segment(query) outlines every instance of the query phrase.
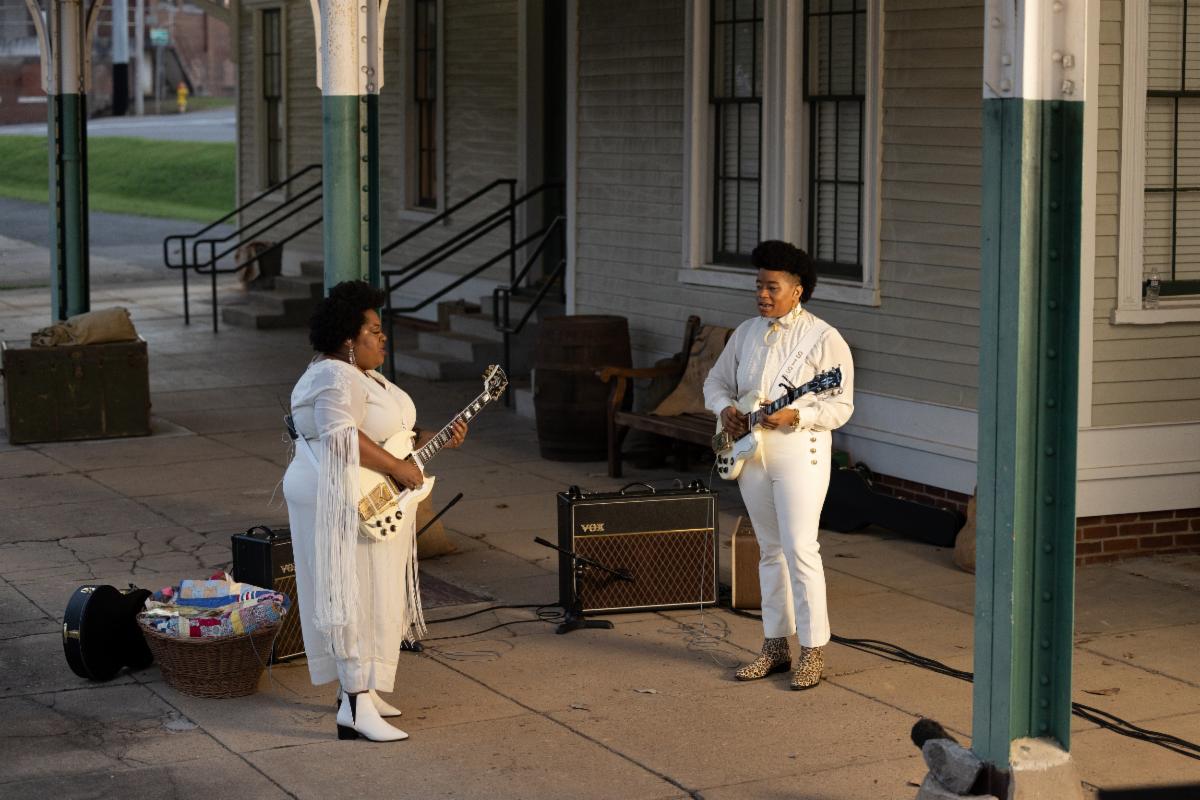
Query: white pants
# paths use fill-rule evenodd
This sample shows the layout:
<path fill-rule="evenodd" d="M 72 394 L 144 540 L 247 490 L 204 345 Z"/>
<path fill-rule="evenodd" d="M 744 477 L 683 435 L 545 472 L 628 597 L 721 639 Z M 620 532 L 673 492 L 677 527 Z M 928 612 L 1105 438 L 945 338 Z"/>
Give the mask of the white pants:
<path fill-rule="evenodd" d="M 313 608 L 318 589 L 315 583 L 313 564 L 317 548 L 317 538 L 325 533 L 315 529 L 317 472 L 304 456 L 297 454 L 286 472 L 283 487 L 288 506 L 299 607 L 291 612 L 300 614 L 301 629 L 311 681 L 317 686 L 337 679 L 347 692 L 359 692 L 373 689 L 389 693 L 393 688 L 402 637 L 408 631 L 397 622 L 405 617 L 404 577 L 412 551 L 413 520 L 406 536 L 398 536 L 386 542 L 371 542 L 359 536 L 356 547 L 356 568 L 360 593 L 358 617 L 338 635 L 337 647 L 316 627 Z"/>
<path fill-rule="evenodd" d="M 800 645 L 807 647 L 823 647 L 830 639 L 825 580 L 818 540 L 819 517 L 829 484 L 832 435 L 828 432 L 783 430 L 761 431 L 760 444 L 755 456 L 744 465 L 738 481 L 760 548 L 759 572 L 764 632 L 766 638 L 786 637 L 796 632 Z"/>

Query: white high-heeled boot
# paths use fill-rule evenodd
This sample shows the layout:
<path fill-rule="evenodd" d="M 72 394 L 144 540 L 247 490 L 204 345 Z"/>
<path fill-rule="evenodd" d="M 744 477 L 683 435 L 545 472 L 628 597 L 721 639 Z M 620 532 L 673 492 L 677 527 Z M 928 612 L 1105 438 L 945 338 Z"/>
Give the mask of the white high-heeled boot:
<path fill-rule="evenodd" d="M 337 714 L 337 730 L 339 739 L 355 739 L 361 736 L 373 742 L 390 742 L 408 739 L 407 733 L 392 726 L 381 717 L 371 701 L 370 695 L 364 692 L 359 694 L 346 694 Z"/>
<path fill-rule="evenodd" d="M 383 700 L 376 690 L 372 689 L 368 691 L 377 712 L 382 718 L 392 718 L 402 716 L 402 711 Z M 340 685 L 337 694 L 336 703 L 339 709 L 343 702 L 344 692 Z"/>

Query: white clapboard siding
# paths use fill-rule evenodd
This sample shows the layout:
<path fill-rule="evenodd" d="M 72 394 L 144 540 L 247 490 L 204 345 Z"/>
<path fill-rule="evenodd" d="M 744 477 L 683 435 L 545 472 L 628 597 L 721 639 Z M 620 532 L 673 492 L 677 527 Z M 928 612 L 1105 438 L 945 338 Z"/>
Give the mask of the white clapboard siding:
<path fill-rule="evenodd" d="M 1122 38 L 1122 3 L 1108 0 L 1102 4 L 1098 129 L 1096 246 L 1093 318 L 1093 425 L 1102 426 L 1179 422 L 1200 419 L 1200 324 L 1145 325 L 1111 325 L 1110 314 L 1116 303 L 1118 260 Z M 1148 79 L 1152 88 L 1178 87 L 1179 46 L 1171 44 L 1170 26 L 1181 22 L 1157 6 L 1150 20 L 1150 33 L 1157 43 L 1151 46 Z M 1147 185 L 1161 185 L 1165 168 L 1169 179 L 1169 155 L 1164 168 L 1164 149 L 1170 146 L 1160 110 L 1152 103 L 1147 110 Z M 1158 203 L 1146 202 L 1146 274 L 1162 264 L 1164 248 L 1169 254 L 1169 241 L 1162 234 L 1164 211 Z M 1200 32 L 1196 8 L 1189 23 L 1189 40 Z M 1200 222 L 1200 209 L 1194 209 L 1186 223 L 1193 230 Z M 1189 144 L 1194 154 L 1200 131 L 1193 122 Z M 1189 88 L 1200 84 L 1200 75 L 1189 75 Z M 1200 48 L 1200 41 L 1189 41 L 1189 51 Z M 1197 243 L 1183 242 L 1195 252 Z"/>
<path fill-rule="evenodd" d="M 498 178 L 517 177 L 517 0 L 458 0 L 443 3 L 445 30 L 442 37 L 444 75 L 444 133 L 439 143 L 445 150 L 445 204 L 453 203 Z M 405 168 L 407 148 L 404 117 L 411 52 L 402 40 L 407 4 L 392 5 L 385 24 L 385 83 L 380 95 L 380 185 L 382 238 L 385 245 L 420 224 L 406 209 Z M 286 86 L 287 127 L 285 134 L 289 173 L 322 160 L 322 124 L 321 95 L 316 86 L 312 15 L 306 4 L 285 3 L 287 31 Z M 253 37 L 254 10 L 242 9 L 239 48 L 240 112 L 243 122 L 238 151 L 240 160 L 239 203 L 261 191 L 254 124 L 260 112 L 254 87 L 257 50 Z M 459 214 L 448 225 L 440 225 L 384 258 L 384 269 L 410 261 L 494 210 L 508 199 L 502 190 L 472 212 Z M 506 229 L 490 235 L 445 263 L 439 270 L 462 273 L 508 246 Z M 288 244 L 291 249 L 321 253 L 320 227 Z M 487 277 L 500 277 L 507 272 L 507 262 L 491 271 Z M 291 231 L 285 227 L 276 237 Z"/>
<path fill-rule="evenodd" d="M 974 408 L 977 396 L 982 34 L 983 5 L 977 0 L 903 0 L 889 4 L 884 19 L 884 87 L 896 86 L 883 97 L 880 271 L 883 303 L 879 308 L 814 301 L 813 310 L 839 328 L 856 351 L 858 385 L 867 391 L 961 407 Z M 749 292 L 680 284 L 677 275 L 684 262 L 683 220 L 683 167 L 685 64 L 685 3 L 680 0 L 580 4 L 577 160 L 578 201 L 575 298 L 578 313 L 615 313 L 629 317 L 636 360 L 644 364 L 678 349 L 683 320 L 693 313 L 709 323 L 734 326 L 755 312 Z"/>

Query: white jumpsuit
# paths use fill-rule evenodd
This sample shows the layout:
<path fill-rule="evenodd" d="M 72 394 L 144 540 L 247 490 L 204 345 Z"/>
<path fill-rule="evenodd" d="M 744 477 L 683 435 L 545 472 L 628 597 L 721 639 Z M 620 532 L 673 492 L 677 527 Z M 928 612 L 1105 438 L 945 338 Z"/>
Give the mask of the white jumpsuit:
<path fill-rule="evenodd" d="M 770 401 L 781 397 L 780 372 L 788 364 L 795 365 L 786 376 L 797 387 L 828 368 L 842 368 L 842 394 L 800 397 L 789 406 L 799 412 L 799 427 L 761 430 L 761 444 L 737 480 L 760 546 L 759 570 L 764 634 L 768 639 L 796 634 L 802 647 L 821 647 L 829 641 L 830 631 L 823 566 L 818 540 L 819 517 L 828 486 L 831 466 L 831 431 L 847 422 L 853 411 L 853 366 L 849 348 L 837 330 L 827 326 L 803 359 L 792 361 L 797 345 L 812 326 L 823 323 L 799 306 L 777 320 L 757 316 L 738 326 L 706 380 L 704 390 L 706 407 L 717 415 L 749 390 L 758 390 Z"/>
<path fill-rule="evenodd" d="M 293 417 L 298 433 L 307 439 L 320 466 L 319 472 L 299 442 L 283 483 L 290 520 L 303 639 L 312 683 L 318 685 L 337 679 L 347 692 L 392 691 L 401 641 L 413 625 L 422 628 L 419 588 L 416 583 L 415 520 L 410 519 L 396 537 L 378 543 L 357 535 L 358 430 L 380 444 L 399 431 L 411 431 L 415 423 L 415 407 L 407 394 L 374 372 L 368 374 L 347 363 L 332 359 L 315 359 L 297 383 L 290 398 Z M 332 615 L 332 625 L 320 617 Z"/>

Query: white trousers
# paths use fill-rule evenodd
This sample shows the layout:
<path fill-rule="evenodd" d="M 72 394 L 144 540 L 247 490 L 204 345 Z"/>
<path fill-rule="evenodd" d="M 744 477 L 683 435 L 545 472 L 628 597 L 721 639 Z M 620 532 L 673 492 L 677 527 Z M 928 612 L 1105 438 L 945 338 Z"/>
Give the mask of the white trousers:
<path fill-rule="evenodd" d="M 347 692 L 360 692 L 370 689 L 392 692 L 399 656 L 402 636 L 407 633 L 397 621 L 404 618 L 404 578 L 412 551 L 413 520 L 405 536 L 398 536 L 386 542 L 371 542 L 359 536 L 356 547 L 356 568 L 359 588 L 358 617 L 339 634 L 337 646 L 316 627 L 313 608 L 317 594 L 313 565 L 317 550 L 317 539 L 325 533 L 315 529 L 317 472 L 302 454 L 297 454 L 285 474 L 283 488 L 288 507 L 299 605 L 292 613 L 299 613 L 306 657 L 312 683 L 317 686 L 337 679 Z"/>
<path fill-rule="evenodd" d="M 794 430 L 761 431 L 761 440 L 755 456 L 744 465 L 738 481 L 760 548 L 759 572 L 764 633 L 767 638 L 785 637 L 795 633 L 802 647 L 821 647 L 829 642 L 830 632 L 822 558 L 819 551 L 818 532 L 820 514 L 829 484 L 832 436 L 829 432 Z"/>

